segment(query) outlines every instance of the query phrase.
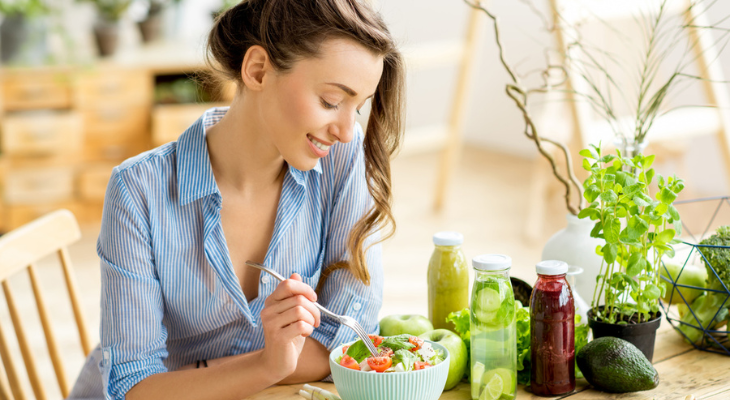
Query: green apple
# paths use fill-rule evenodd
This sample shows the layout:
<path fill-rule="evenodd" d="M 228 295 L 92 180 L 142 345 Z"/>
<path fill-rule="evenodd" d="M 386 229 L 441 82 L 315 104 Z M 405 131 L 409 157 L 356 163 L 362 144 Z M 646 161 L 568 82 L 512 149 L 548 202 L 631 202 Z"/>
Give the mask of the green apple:
<path fill-rule="evenodd" d="M 468 355 L 466 345 L 458 335 L 451 331 L 444 329 L 437 329 L 419 335 L 419 337 L 439 344 L 443 346 L 448 350 L 450 357 L 449 371 L 444 390 L 449 390 L 456 386 L 462 379 L 466 371 L 468 360 Z"/>
<path fill-rule="evenodd" d="M 418 315 L 390 315 L 380 319 L 380 336 L 392 336 L 404 334 L 408 334 L 413 336 L 417 336 L 425 332 L 433 330 L 434 328 L 430 320 L 424 316 Z"/>
<path fill-rule="evenodd" d="M 703 288 L 707 279 L 707 270 L 703 267 L 687 263 L 684 266 L 684 261 L 679 261 L 671 259 L 664 259 L 664 265 L 659 267 L 661 275 L 667 278 L 667 271 L 671 277 L 671 280 L 678 284 Z M 686 299 L 686 304 L 692 304 L 695 298 L 702 294 L 703 290 L 684 287 L 673 287 L 670 282 L 663 281 L 667 290 L 661 300 L 668 304 L 671 296 L 671 304 L 684 304 Z M 684 296 L 684 301 L 681 296 Z"/>

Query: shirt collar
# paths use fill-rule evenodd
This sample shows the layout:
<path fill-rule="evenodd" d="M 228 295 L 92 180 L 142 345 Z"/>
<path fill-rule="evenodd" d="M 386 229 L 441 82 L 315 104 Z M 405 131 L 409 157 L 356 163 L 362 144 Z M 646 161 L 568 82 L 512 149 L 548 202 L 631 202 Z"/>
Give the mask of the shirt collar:
<path fill-rule="evenodd" d="M 205 130 L 222 119 L 230 107 L 215 107 L 208 110 L 178 138 L 177 157 L 178 191 L 180 205 L 183 206 L 193 201 L 212 194 L 220 195 L 211 166 L 205 135 Z M 308 173 L 289 165 L 288 172 L 294 179 L 296 183 L 302 186 L 306 185 Z M 312 170 L 322 174 L 321 158 Z"/>

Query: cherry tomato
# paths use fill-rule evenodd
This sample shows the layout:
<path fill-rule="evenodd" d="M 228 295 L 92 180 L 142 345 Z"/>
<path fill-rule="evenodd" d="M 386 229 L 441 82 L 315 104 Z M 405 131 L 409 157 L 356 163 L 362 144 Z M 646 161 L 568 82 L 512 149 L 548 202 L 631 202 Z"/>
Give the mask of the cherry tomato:
<path fill-rule="evenodd" d="M 389 357 L 371 357 L 367 359 L 368 366 L 377 372 L 383 372 L 389 368 L 392 364 L 392 359 Z"/>
<path fill-rule="evenodd" d="M 379 356 L 382 357 L 390 357 L 394 354 L 393 350 L 387 347 L 381 347 L 377 350 L 379 350 Z"/>
<path fill-rule="evenodd" d="M 380 345 L 383 341 L 385 339 L 381 336 L 376 335 L 372 334 L 368 334 L 369 337 L 373 342 L 376 347 Z"/>
<path fill-rule="evenodd" d="M 356 370 L 360 370 L 360 367 L 356 360 L 350 356 L 344 354 L 339 364 L 347 368 Z"/>
<path fill-rule="evenodd" d="M 410 336 L 408 341 L 416 347 L 411 348 L 409 351 L 414 352 L 420 349 L 424 342 L 423 339 L 414 336 Z"/>
<path fill-rule="evenodd" d="M 425 369 L 432 366 L 431 364 L 425 361 L 424 362 L 416 361 L 414 364 L 414 370 L 420 370 Z"/>
<path fill-rule="evenodd" d="M 342 350 L 342 354 L 345 354 L 349 348 L 350 346 L 348 345 L 344 345 L 346 346 L 343 346 Z"/>

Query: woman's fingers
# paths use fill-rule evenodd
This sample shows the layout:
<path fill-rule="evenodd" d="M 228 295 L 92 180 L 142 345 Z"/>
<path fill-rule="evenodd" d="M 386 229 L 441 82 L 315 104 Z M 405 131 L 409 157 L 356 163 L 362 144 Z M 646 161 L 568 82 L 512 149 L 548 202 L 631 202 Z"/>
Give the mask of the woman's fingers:
<path fill-rule="evenodd" d="M 295 307 L 302 307 L 309 312 L 314 319 L 314 326 L 318 328 L 320 320 L 320 311 L 314 305 L 314 304 L 305 297 L 301 295 L 297 295 L 278 302 L 274 302 L 265 309 L 267 312 L 271 313 L 272 317 L 278 314 L 282 314 Z"/>
<path fill-rule="evenodd" d="M 317 301 L 317 296 L 314 290 L 308 285 L 302 281 L 300 276 L 295 273 L 288 279 L 280 283 L 271 295 L 267 298 L 267 302 L 272 301 L 280 301 L 296 295 L 302 295 L 313 301 Z"/>

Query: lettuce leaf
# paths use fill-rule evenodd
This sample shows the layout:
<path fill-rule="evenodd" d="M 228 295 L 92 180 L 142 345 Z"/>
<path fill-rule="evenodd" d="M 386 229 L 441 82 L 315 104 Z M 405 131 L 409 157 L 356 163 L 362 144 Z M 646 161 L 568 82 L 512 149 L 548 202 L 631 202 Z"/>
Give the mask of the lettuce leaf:
<path fill-rule="evenodd" d="M 383 341 L 378 347 L 386 347 L 391 349 L 395 352 L 402 349 L 408 350 L 416 346 L 409 342 L 411 335 L 403 334 L 395 336 L 386 337 Z"/>
<path fill-rule="evenodd" d="M 393 358 L 393 364 L 394 366 L 399 363 L 403 363 L 405 370 L 408 371 L 412 370 L 415 362 L 419 361 L 419 357 L 413 353 L 407 350 L 401 349 L 394 352 Z"/>
<path fill-rule="evenodd" d="M 359 363 L 360 363 L 367 358 L 371 356 L 371 354 L 367 347 L 362 340 L 359 340 L 349 347 L 346 353 L 348 355 L 354 359 Z"/>
<path fill-rule="evenodd" d="M 589 328 L 588 324 L 578 325 L 581 321 L 581 317 L 578 313 L 575 316 L 575 342 L 574 340 L 575 354 L 577 355 L 578 351 L 588 342 L 588 338 Z M 577 357 L 576 357 L 575 378 L 584 378 L 583 374 L 580 370 L 577 364 Z"/>
<path fill-rule="evenodd" d="M 521 302 L 516 300 L 515 305 L 516 332 L 517 334 L 517 380 L 519 384 L 529 385 L 530 381 L 531 367 L 531 357 L 530 318 L 530 311 L 529 307 L 523 306 Z"/>

